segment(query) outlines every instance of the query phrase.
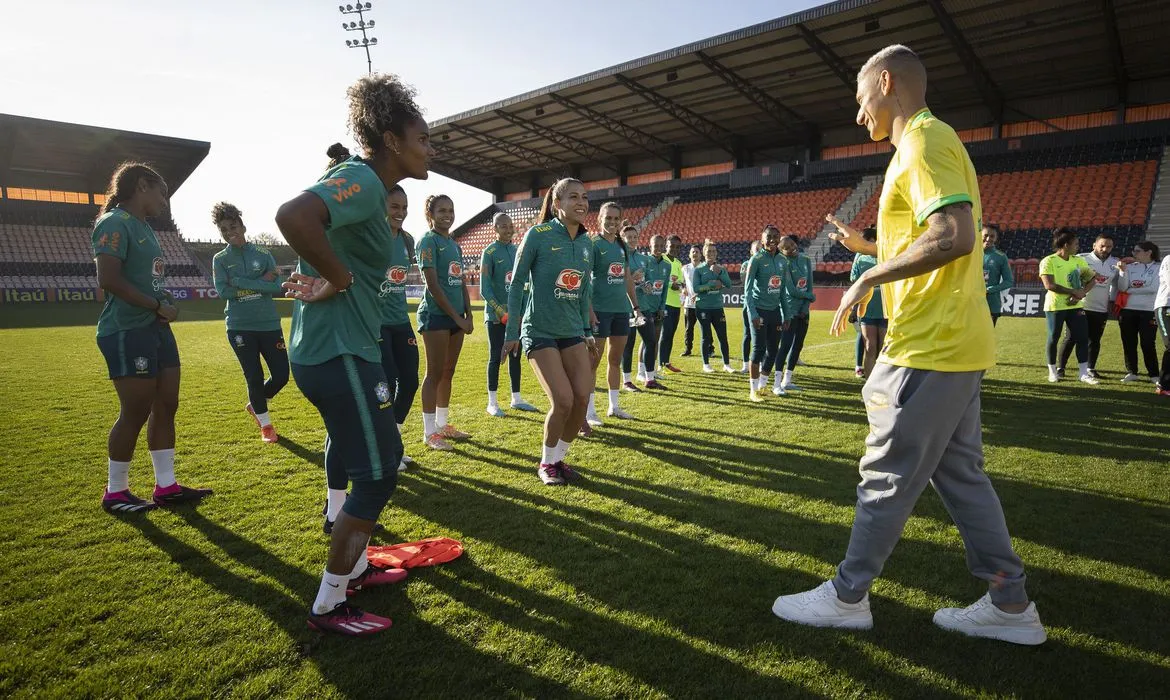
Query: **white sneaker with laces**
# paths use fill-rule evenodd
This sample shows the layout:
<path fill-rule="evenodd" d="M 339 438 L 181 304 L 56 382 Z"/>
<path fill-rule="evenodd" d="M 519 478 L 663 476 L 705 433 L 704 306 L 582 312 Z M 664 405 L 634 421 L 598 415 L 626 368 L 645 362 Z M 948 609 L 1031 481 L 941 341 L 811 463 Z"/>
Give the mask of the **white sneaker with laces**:
<path fill-rule="evenodd" d="M 1133 383 L 1140 382 L 1141 378 L 1136 374 L 1132 373 L 1128 373 L 1119 381 L 1126 383 Z"/>
<path fill-rule="evenodd" d="M 782 387 L 777 385 L 773 387 L 772 392 L 775 396 L 785 396 L 787 391 Z"/>
<path fill-rule="evenodd" d="M 599 416 L 595 413 L 586 416 L 586 422 L 592 427 L 599 427 L 603 426 L 603 422 Z"/>
<path fill-rule="evenodd" d="M 802 391 L 801 387 L 790 381 L 783 383 L 782 388 L 787 392 L 797 392 Z"/>
<path fill-rule="evenodd" d="M 1079 377 L 1079 381 L 1087 384 L 1094 385 L 1099 385 L 1101 381 L 1088 374 L 1081 374 Z"/>
<path fill-rule="evenodd" d="M 967 608 L 944 608 L 937 611 L 933 619 L 934 623 L 941 628 L 975 637 L 989 638 L 1021 645 L 1042 645 L 1047 639 L 1046 631 L 1042 625 L 1034 602 L 1030 602 L 1024 612 L 1013 614 L 1002 611 L 992 603 L 989 593 L 985 595 Z"/>
<path fill-rule="evenodd" d="M 739 373 L 739 371 L 727 364 L 726 363 L 723 367 L 723 371 L 729 373 Z"/>
<path fill-rule="evenodd" d="M 1056 383 L 1060 381 L 1060 378 L 1058 374 L 1055 370 L 1049 370 L 1048 377 L 1048 382 L 1052 383 Z"/>
<path fill-rule="evenodd" d="M 704 364 L 703 367 L 703 372 L 706 373 L 713 373 L 716 371 L 708 364 Z"/>
<path fill-rule="evenodd" d="M 776 599 L 771 610 L 776 616 L 788 621 L 810 626 L 846 629 L 870 629 L 874 626 L 867 592 L 860 602 L 853 604 L 846 603 L 840 600 L 832 581 L 827 581 L 818 587 L 803 593 L 781 596 Z"/>
<path fill-rule="evenodd" d="M 632 415 L 619 408 L 615 407 L 610 407 L 607 412 L 607 416 L 616 418 L 621 419 L 633 419 Z"/>

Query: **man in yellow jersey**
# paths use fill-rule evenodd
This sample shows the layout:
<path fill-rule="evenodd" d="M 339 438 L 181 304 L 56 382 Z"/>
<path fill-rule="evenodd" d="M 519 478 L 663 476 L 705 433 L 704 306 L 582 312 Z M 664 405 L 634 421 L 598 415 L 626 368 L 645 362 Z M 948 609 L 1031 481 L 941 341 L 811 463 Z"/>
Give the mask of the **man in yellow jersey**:
<path fill-rule="evenodd" d="M 980 413 L 980 384 L 985 370 L 994 365 L 995 346 L 982 275 L 982 251 L 974 243 L 982 222 L 977 178 L 971 160 L 953 129 L 932 115 L 925 105 L 926 72 L 915 52 L 897 44 L 875 54 L 858 73 L 858 124 L 866 127 L 873 141 L 889 138 L 895 148 L 880 195 L 877 244 L 851 236 L 833 235 L 854 251 L 877 256 L 879 263 L 865 272 L 845 294 L 831 326 L 835 335 L 843 331 L 851 307 L 867 302 L 874 286 L 881 285 L 889 326 L 886 343 L 862 392 L 870 423 L 850 544 L 835 578 L 810 591 L 777 598 L 772 611 L 783 619 L 814 626 L 860 629 L 872 628 L 868 591 L 895 546 L 916 502 L 928 483 L 934 486 L 964 539 L 970 572 L 989 582 L 989 593 L 968 608 L 945 608 L 935 613 L 934 622 L 944 629 L 1021 644 L 1042 644 L 1047 637 L 1034 605 L 1026 597 L 1023 564 L 1013 550 L 999 499 L 983 468 Z"/>

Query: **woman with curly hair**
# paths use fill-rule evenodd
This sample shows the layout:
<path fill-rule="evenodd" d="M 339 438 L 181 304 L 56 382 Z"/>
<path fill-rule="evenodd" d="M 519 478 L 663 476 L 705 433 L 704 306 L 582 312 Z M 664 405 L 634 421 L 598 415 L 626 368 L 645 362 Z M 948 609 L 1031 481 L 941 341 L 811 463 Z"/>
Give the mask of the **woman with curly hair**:
<path fill-rule="evenodd" d="M 298 270 L 285 285 L 295 300 L 289 349 L 293 376 L 299 388 L 321 414 L 331 445 L 353 486 L 332 527 L 328 558 L 308 622 L 315 629 L 362 637 L 389 629 L 392 620 L 359 610 L 347 602 L 348 593 L 398 580 L 398 576 L 369 567 L 365 552 L 372 531 L 395 486 L 403 449 L 379 346 L 381 312 L 378 294 L 394 259 L 391 244 L 394 240 L 387 219 L 387 199 L 391 189 L 404 178 L 427 179 L 429 162 L 434 155 L 427 125 L 414 99 L 415 91 L 393 75 L 377 74 L 362 78 L 348 89 L 350 128 L 365 153 L 336 163 L 320 180 L 280 207 L 275 220 L 282 234 L 301 259 Z"/>

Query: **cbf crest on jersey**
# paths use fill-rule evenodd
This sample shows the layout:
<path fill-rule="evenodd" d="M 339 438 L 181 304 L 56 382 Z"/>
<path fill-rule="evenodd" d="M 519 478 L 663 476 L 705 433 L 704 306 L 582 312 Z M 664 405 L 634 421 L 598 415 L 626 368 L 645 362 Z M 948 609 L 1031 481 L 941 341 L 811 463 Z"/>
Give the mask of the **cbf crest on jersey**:
<path fill-rule="evenodd" d="M 380 404 L 384 404 L 390 402 L 390 391 L 387 382 L 379 382 L 375 388 L 375 394 Z"/>

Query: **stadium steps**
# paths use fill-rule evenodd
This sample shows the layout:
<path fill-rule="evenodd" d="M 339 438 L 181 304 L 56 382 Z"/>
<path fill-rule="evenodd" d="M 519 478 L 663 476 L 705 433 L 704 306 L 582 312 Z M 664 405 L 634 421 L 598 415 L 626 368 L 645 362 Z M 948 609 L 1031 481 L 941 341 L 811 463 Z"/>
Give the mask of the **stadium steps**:
<path fill-rule="evenodd" d="M 879 175 L 868 175 L 863 177 L 851 194 L 844 201 L 834 214 L 840 221 L 849 222 L 854 219 L 879 186 L 883 176 Z M 834 226 L 826 222 L 806 252 L 808 256 L 814 263 L 823 260 L 825 255 L 834 243 L 827 235 L 835 230 Z"/>
<path fill-rule="evenodd" d="M 1170 148 L 1163 152 L 1158 171 L 1157 178 L 1150 211 L 1150 216 L 1147 231 L 1147 239 L 1158 245 L 1161 250 L 1170 250 Z"/>
<path fill-rule="evenodd" d="M 642 232 L 646 231 L 650 224 L 662 214 L 680 198 L 676 196 L 668 196 L 646 214 L 637 225 L 639 231 Z"/>

